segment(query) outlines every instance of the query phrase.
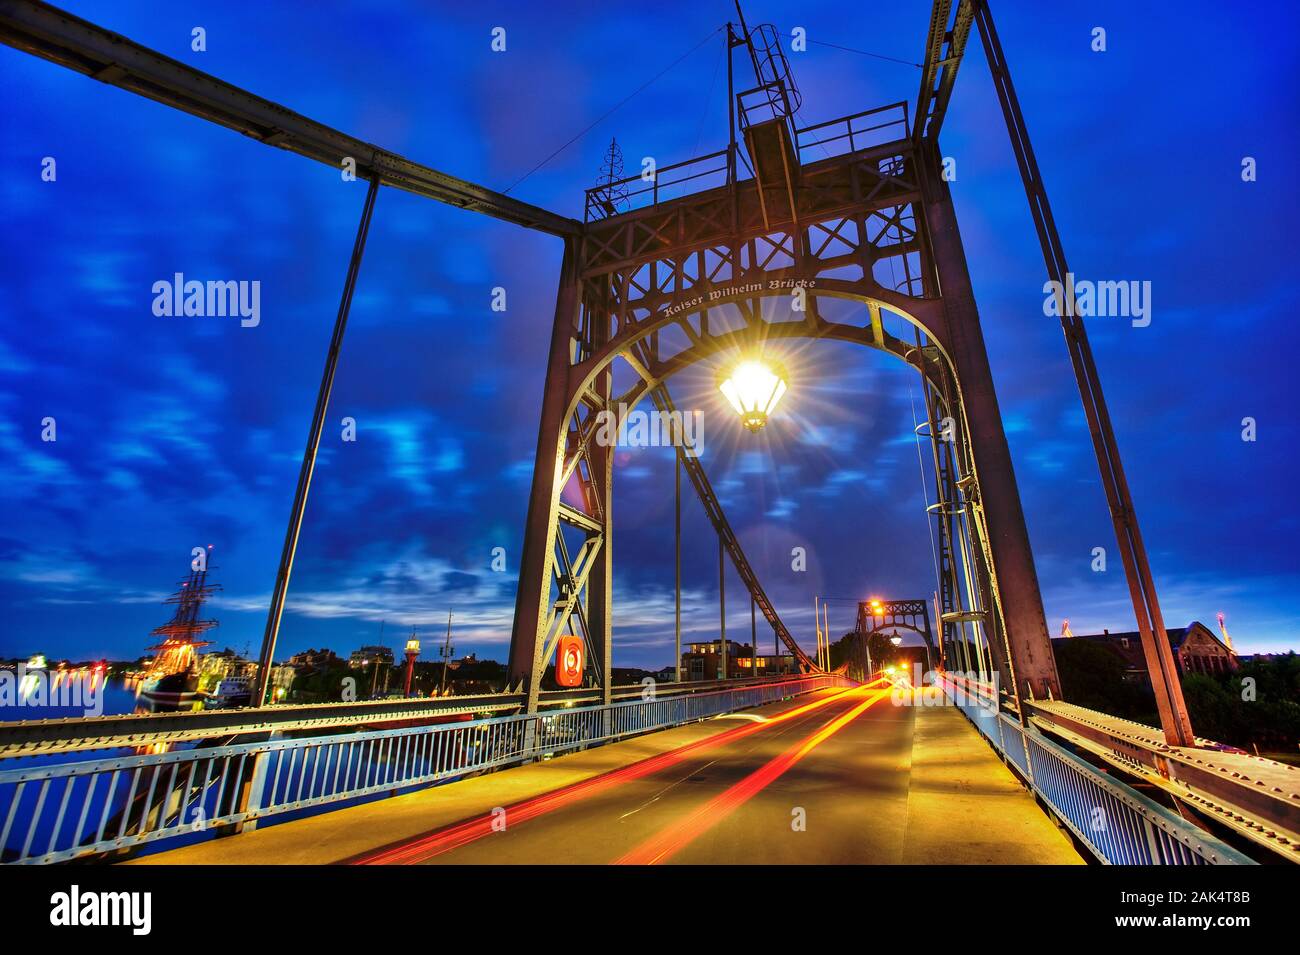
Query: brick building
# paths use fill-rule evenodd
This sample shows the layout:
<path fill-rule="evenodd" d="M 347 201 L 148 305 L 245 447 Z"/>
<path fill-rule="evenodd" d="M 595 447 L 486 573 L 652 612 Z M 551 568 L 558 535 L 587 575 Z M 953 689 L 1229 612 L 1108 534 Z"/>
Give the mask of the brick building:
<path fill-rule="evenodd" d="M 1167 630 L 1167 635 L 1179 673 L 1203 673 L 1210 674 L 1232 672 L 1238 668 L 1237 654 L 1208 628 L 1196 620 L 1184 628 Z M 1053 638 L 1053 645 L 1073 640 L 1083 640 L 1103 646 L 1120 656 L 1129 675 L 1135 678 L 1146 675 L 1147 669 L 1139 632 L 1112 632 L 1105 630 L 1102 634 L 1081 635 Z"/>
<path fill-rule="evenodd" d="M 727 640 L 727 679 L 733 679 L 795 672 L 795 664 L 793 654 L 759 654 L 755 660 L 751 647 L 732 640 Z M 721 678 L 720 640 L 689 644 L 682 654 L 681 667 L 683 681 L 715 680 Z"/>

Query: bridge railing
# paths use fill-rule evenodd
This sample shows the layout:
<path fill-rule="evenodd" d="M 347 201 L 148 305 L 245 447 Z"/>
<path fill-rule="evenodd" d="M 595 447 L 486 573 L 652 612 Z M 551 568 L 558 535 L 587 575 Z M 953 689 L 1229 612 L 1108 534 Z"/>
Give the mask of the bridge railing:
<path fill-rule="evenodd" d="M 7 863 L 54 863 L 165 841 L 186 842 L 251 827 L 256 821 L 413 789 L 479 772 L 687 723 L 821 689 L 851 684 L 835 674 L 814 674 L 781 681 L 681 696 L 645 699 L 451 723 L 209 747 L 157 751 L 0 771 L 0 861 Z"/>
<path fill-rule="evenodd" d="M 409 725 L 517 714 L 527 706 L 527 694 L 522 692 L 302 704 L 279 704 L 267 707 L 168 712 L 154 712 L 0 722 L 0 767 L 9 760 L 84 752 L 119 755 L 125 750 L 140 752 L 157 743 L 166 750 L 182 742 L 236 742 L 238 737 L 343 732 L 349 729 L 369 729 L 397 723 Z M 539 704 L 544 710 L 597 705 L 602 691 L 596 688 L 541 690 Z M 660 698 L 716 691 L 716 680 L 657 683 L 657 693 Z M 621 702 L 639 699 L 646 689 L 639 683 L 612 687 L 613 701 Z M 729 689 L 791 678 L 787 675 L 733 679 L 727 684 Z"/>
<path fill-rule="evenodd" d="M 831 158 L 907 139 L 909 134 L 908 102 L 901 101 L 825 122 L 796 129 L 796 142 L 800 163 L 807 164 L 822 158 Z"/>
<path fill-rule="evenodd" d="M 586 190 L 585 221 L 591 222 L 650 207 L 691 194 L 727 185 L 736 176 L 735 161 L 729 148 L 656 169 L 648 175 L 637 175 Z"/>
<path fill-rule="evenodd" d="M 968 718 L 999 754 L 1005 757 L 1056 817 L 1103 863 L 1122 865 L 1168 865 L 1255 864 L 1252 859 L 1128 786 L 1104 774 L 1063 747 L 997 710 L 996 701 L 968 682 L 945 677 L 942 684 L 946 695 Z"/>

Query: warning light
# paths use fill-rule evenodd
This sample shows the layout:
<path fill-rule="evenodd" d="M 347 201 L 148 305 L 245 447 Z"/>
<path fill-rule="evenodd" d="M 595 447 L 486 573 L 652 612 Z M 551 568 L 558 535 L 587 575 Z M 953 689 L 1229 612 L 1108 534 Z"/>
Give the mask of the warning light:
<path fill-rule="evenodd" d="M 555 670 L 556 682 L 562 687 L 577 687 L 581 685 L 585 666 L 583 641 L 580 636 L 571 634 L 561 636 L 558 643 Z"/>

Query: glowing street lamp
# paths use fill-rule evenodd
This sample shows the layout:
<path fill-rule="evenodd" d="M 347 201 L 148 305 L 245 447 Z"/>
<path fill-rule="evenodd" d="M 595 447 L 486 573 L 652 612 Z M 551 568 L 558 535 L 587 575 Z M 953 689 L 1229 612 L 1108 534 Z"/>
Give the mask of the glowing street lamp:
<path fill-rule="evenodd" d="M 740 416 L 745 427 L 752 432 L 757 432 L 763 427 L 788 388 L 784 370 L 777 363 L 763 359 L 752 358 L 743 360 L 731 367 L 718 384 L 719 389 L 733 408 Z"/>

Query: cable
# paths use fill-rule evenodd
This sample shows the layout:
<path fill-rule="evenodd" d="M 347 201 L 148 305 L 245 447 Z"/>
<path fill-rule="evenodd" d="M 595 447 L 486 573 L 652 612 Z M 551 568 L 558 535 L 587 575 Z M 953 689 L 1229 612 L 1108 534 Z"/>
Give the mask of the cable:
<path fill-rule="evenodd" d="M 508 194 L 514 189 L 570 146 L 581 138 L 636 96 L 671 70 L 724 29 L 724 27 L 718 27 L 698 43 L 599 117 L 571 139 L 562 145 L 504 190 L 504 194 Z"/>
<path fill-rule="evenodd" d="M 822 41 L 814 40 L 808 40 L 809 43 L 832 48 L 847 52 L 853 53 L 917 68 L 923 68 L 923 64 L 913 62 L 867 51 L 860 50 Z"/>
<path fill-rule="evenodd" d="M 923 496 L 927 511 L 929 507 L 928 492 L 926 485 L 926 477 L 924 465 L 914 399 L 914 382 L 909 381 L 909 399 L 914 427 L 914 432 Z M 940 570 L 933 525 L 927 516 L 926 525 L 930 540 L 930 550 L 938 584 L 942 589 L 943 579 Z M 941 500 L 937 500 L 936 504 L 941 518 L 945 503 Z"/>

